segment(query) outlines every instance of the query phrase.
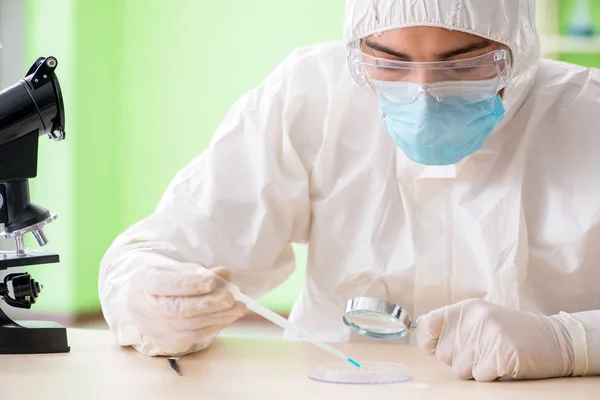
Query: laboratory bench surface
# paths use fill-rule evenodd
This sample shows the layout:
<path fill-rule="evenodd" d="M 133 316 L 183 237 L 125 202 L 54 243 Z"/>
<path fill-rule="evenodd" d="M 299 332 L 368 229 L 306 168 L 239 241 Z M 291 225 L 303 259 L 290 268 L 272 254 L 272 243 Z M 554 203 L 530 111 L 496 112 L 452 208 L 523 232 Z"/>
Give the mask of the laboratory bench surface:
<path fill-rule="evenodd" d="M 341 344 L 335 346 L 359 361 L 394 361 L 408 365 L 413 375 L 412 381 L 400 384 L 373 386 L 327 384 L 308 380 L 308 371 L 317 363 L 333 361 L 331 355 L 305 342 L 233 338 L 218 338 L 209 349 L 179 359 L 182 376 L 177 376 L 170 368 L 165 358 L 146 357 L 129 348 L 119 347 L 109 331 L 69 329 L 68 333 L 71 353 L 55 355 L 0 355 L 0 399 L 34 398 L 39 399 L 143 399 L 147 400 L 162 399 L 332 399 L 357 400 L 374 399 L 429 400 L 512 399 L 600 399 L 600 378 L 575 378 L 525 382 L 504 382 L 482 383 L 458 380 L 449 368 L 439 363 L 435 358 L 421 355 L 416 348 L 378 344 Z"/>

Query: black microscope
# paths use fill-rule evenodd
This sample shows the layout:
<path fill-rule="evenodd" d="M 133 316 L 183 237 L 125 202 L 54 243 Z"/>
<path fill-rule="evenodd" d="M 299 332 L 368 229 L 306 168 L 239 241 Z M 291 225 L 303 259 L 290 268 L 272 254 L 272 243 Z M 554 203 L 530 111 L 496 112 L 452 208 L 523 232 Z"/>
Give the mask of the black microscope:
<path fill-rule="evenodd" d="M 4 230 L 0 235 L 0 239 L 15 239 L 16 251 L 0 252 L 0 271 L 12 268 L 59 262 L 59 255 L 37 250 L 25 250 L 23 236 L 30 232 L 41 246 L 47 245 L 48 240 L 44 230 L 44 226 L 56 219 L 48 210 L 30 202 L 29 179 L 37 177 L 38 138 L 44 134 L 56 141 L 65 139 L 65 120 L 62 93 L 55 72 L 58 60 L 54 57 L 37 58 L 24 79 L 0 92 L 0 223 L 4 225 Z M 65 327 L 50 321 L 12 321 L 0 308 L 0 354 L 21 354 L 64 353 L 70 351 Z M 8 274 L 0 284 L 0 296 L 8 306 L 28 309 L 34 304 L 42 288 L 27 272 Z"/>

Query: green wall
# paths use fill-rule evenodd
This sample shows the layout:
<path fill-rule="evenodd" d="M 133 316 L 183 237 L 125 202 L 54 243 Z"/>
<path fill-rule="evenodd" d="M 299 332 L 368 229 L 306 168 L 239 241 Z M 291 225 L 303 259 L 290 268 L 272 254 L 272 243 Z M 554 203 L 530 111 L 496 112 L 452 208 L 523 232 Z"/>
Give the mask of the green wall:
<path fill-rule="evenodd" d="M 97 275 L 100 259 L 116 235 L 128 226 L 152 212 L 165 188 L 176 172 L 206 147 L 216 127 L 235 100 L 256 85 L 296 47 L 341 38 L 344 1 L 309 0 L 302 2 L 284 2 L 273 0 L 202 1 L 184 0 L 169 2 L 162 0 L 26 0 L 27 65 L 41 55 L 55 55 L 59 61 L 57 73 L 64 89 L 68 140 L 58 143 L 41 139 L 39 177 L 32 183 L 33 199 L 59 215 L 59 219 L 47 228 L 52 243 L 46 249 L 60 253 L 62 261 L 59 266 L 36 267 L 29 270 L 45 286 L 34 311 L 52 314 L 84 313 L 98 310 Z M 304 251 L 298 251 L 299 269 L 287 283 L 263 299 L 264 304 L 285 313 L 294 301 L 303 277 Z"/>
<path fill-rule="evenodd" d="M 586 66 L 600 68 L 600 54 L 584 54 L 571 53 L 567 54 L 561 54 L 557 57 L 563 61 Z M 559 0 L 559 14 L 560 34 L 567 35 L 569 31 L 569 24 L 574 11 L 575 1 L 573 0 Z M 595 34 L 600 37 L 600 0 L 590 0 L 590 12 L 592 16 L 593 26 Z"/>

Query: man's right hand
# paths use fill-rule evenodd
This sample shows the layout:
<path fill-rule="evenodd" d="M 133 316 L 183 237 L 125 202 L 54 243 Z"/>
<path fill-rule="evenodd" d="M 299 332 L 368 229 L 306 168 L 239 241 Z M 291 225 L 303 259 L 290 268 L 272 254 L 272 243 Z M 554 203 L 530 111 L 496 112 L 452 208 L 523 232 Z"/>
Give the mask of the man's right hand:
<path fill-rule="evenodd" d="M 191 353 L 205 348 L 214 336 L 246 314 L 246 307 L 243 303 L 235 301 L 227 289 L 218 287 L 217 281 L 210 272 L 218 275 L 227 280 L 231 280 L 231 274 L 226 268 L 220 267 L 208 270 L 197 265 L 187 264 L 177 264 L 156 268 L 140 269 L 133 277 L 130 284 L 126 306 L 134 324 L 143 337 L 143 341 L 151 343 L 153 349 L 151 354 L 139 348 L 137 350 L 148 355 L 165 355 L 174 356 Z"/>

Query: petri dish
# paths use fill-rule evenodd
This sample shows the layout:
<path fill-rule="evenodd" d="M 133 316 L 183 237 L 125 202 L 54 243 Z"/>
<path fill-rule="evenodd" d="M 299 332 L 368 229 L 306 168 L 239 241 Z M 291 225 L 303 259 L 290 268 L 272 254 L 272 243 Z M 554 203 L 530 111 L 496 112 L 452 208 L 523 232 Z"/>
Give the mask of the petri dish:
<path fill-rule="evenodd" d="M 361 367 L 357 368 L 346 361 L 335 362 L 316 365 L 309 372 L 309 378 L 314 381 L 326 383 L 364 385 L 376 385 L 397 384 L 407 382 L 411 380 L 412 376 L 408 367 L 402 364 L 389 362 L 361 362 Z"/>
<path fill-rule="evenodd" d="M 343 321 L 346 326 L 358 333 L 365 336 L 381 339 L 396 339 L 405 336 L 408 332 L 416 327 L 416 324 L 412 323 L 411 315 L 401 307 L 388 301 L 373 298 L 363 297 L 357 297 L 347 301 L 346 307 L 343 316 Z"/>

